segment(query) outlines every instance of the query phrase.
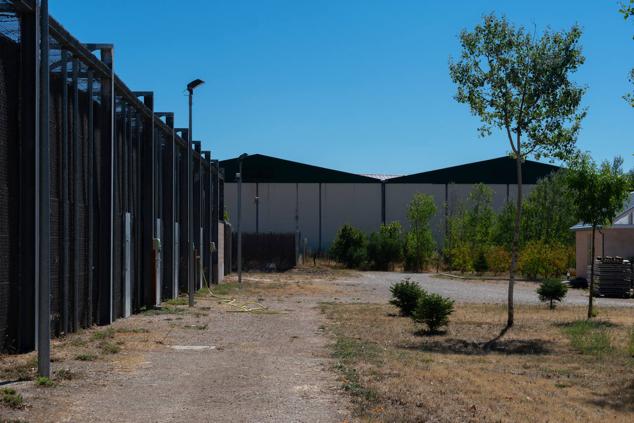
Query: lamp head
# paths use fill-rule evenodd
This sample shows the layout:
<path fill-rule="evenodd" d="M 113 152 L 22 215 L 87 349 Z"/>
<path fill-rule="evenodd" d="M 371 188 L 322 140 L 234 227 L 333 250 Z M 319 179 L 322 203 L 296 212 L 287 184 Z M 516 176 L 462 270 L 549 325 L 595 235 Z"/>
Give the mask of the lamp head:
<path fill-rule="evenodd" d="M 204 81 L 200 79 L 195 79 L 187 84 L 187 89 L 191 94 L 193 91 L 193 90 L 203 84 L 204 84 Z"/>

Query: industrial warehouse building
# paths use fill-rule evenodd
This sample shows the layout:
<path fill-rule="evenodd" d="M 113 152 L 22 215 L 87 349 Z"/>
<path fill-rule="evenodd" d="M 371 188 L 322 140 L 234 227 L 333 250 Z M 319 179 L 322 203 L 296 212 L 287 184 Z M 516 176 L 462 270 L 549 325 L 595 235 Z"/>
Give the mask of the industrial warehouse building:
<path fill-rule="evenodd" d="M 242 231 L 249 233 L 297 233 L 312 251 L 325 251 L 330 245 L 340 227 L 347 223 L 359 228 L 368 234 L 377 230 L 382 223 L 399 221 L 406 230 L 409 226 L 406 215 L 408 206 L 415 193 L 429 194 L 434 198 L 438 211 L 431 224 L 436 241 L 441 244 L 445 235 L 446 218 L 461 202 L 465 201 L 476 183 L 485 183 L 493 190 L 493 205 L 496 211 L 515 198 L 517 186 L 515 160 L 509 157 L 503 157 L 404 176 L 387 178 L 378 176 L 360 175 L 295 162 L 259 154 L 246 156 L 243 162 L 242 209 Z M 231 159 L 219 162 L 225 173 L 225 207 L 234 226 L 237 218 L 237 185 L 238 159 Z M 528 194 L 538 180 L 557 170 L 557 166 L 527 160 L 523 166 L 524 193 Z"/>

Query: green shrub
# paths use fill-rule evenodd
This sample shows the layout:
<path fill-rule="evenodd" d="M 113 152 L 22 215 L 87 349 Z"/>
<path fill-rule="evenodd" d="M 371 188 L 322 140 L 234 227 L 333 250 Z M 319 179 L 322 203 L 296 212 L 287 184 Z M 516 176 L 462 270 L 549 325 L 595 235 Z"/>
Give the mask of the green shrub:
<path fill-rule="evenodd" d="M 338 230 L 334 241 L 330 251 L 331 257 L 345 266 L 349 268 L 358 268 L 366 261 L 366 254 L 367 240 L 365 235 L 358 229 L 346 223 Z"/>
<path fill-rule="evenodd" d="M 511 256 L 509 252 L 505 248 L 497 246 L 488 248 L 485 254 L 486 254 L 486 260 L 490 271 L 497 275 L 504 272 L 508 272 L 510 268 Z"/>
<path fill-rule="evenodd" d="M 528 242 L 521 252 L 519 260 L 519 270 L 526 276 L 531 279 L 544 279 L 559 276 L 565 273 L 568 268 L 569 260 L 569 248 L 560 244 L 549 244 L 538 240 Z"/>
<path fill-rule="evenodd" d="M 424 291 L 417 282 L 411 281 L 409 277 L 403 280 L 394 284 L 389 288 L 393 298 L 389 302 L 400 309 L 401 315 L 406 316 L 411 316 L 418 303 L 419 298 L 423 295 Z"/>
<path fill-rule="evenodd" d="M 458 270 L 462 272 L 462 273 L 472 271 L 474 268 L 471 248 L 467 244 L 460 243 L 446 250 L 446 254 L 448 261 L 449 267 L 453 270 Z"/>
<path fill-rule="evenodd" d="M 393 264 L 403 260 L 403 236 L 401 226 L 399 222 L 393 222 L 386 224 L 382 224 L 378 233 L 372 233 L 369 238 L 367 249 L 367 257 L 373 268 L 380 270 L 389 270 L 393 268 Z"/>
<path fill-rule="evenodd" d="M 568 290 L 567 286 L 559 280 L 555 279 L 547 279 L 542 282 L 537 290 L 537 293 L 541 302 L 549 302 L 549 308 L 554 310 L 554 301 L 559 301 L 560 303 L 566 295 Z"/>
<path fill-rule="evenodd" d="M 489 268 L 485 255 L 484 251 L 480 250 L 476 255 L 475 259 L 473 263 L 474 270 L 479 274 L 486 272 Z"/>
<path fill-rule="evenodd" d="M 424 292 L 419 298 L 412 316 L 416 322 L 426 324 L 430 333 L 435 333 L 439 328 L 448 324 L 450 315 L 454 310 L 454 301 L 438 294 L 432 293 L 431 294 Z"/>

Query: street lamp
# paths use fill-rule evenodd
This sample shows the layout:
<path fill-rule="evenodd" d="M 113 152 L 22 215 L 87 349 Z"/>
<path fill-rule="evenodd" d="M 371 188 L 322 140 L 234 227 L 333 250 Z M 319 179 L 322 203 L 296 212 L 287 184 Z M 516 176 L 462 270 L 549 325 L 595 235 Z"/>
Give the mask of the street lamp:
<path fill-rule="evenodd" d="M 192 186 L 193 185 L 192 176 L 192 101 L 194 89 L 205 83 L 200 79 L 196 79 L 187 84 L 189 112 L 189 122 L 187 146 L 187 208 L 188 212 L 187 221 L 187 244 L 188 248 L 187 255 L 187 267 L 189 304 L 190 308 L 194 306 L 194 292 L 193 265 L 193 234 L 192 227 L 193 217 Z"/>
<path fill-rule="evenodd" d="M 242 186 L 242 181 L 243 177 L 242 172 L 242 167 L 243 161 L 248 155 L 244 153 L 238 157 L 238 172 L 236 176 L 238 183 L 238 195 L 237 214 L 238 212 L 237 221 L 237 253 L 238 281 L 241 286 L 242 283 L 242 251 L 241 216 L 241 208 Z"/>

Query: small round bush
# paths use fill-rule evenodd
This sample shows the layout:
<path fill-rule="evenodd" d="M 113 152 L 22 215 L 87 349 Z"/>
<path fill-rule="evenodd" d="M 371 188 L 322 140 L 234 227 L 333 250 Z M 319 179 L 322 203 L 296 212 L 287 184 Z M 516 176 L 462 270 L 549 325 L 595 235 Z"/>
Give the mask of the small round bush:
<path fill-rule="evenodd" d="M 389 288 L 393 298 L 389 303 L 399 308 L 402 316 L 411 316 L 418 303 L 419 298 L 424 294 L 424 290 L 420 287 L 418 283 L 411 281 L 408 277 L 402 281 L 396 283 Z"/>
<path fill-rule="evenodd" d="M 551 279 L 547 279 L 542 282 L 537 290 L 539 297 L 540 301 L 545 302 L 549 302 L 549 308 L 554 310 L 554 301 L 561 301 L 566 296 L 568 289 L 566 285 L 559 280 Z"/>
<path fill-rule="evenodd" d="M 358 268 L 365 262 L 366 256 L 367 240 L 365 234 L 358 229 L 346 223 L 338 230 L 330 252 L 331 256 L 337 261 L 349 268 Z"/>
<path fill-rule="evenodd" d="M 424 293 L 419 299 L 412 316 L 415 321 L 419 323 L 423 323 L 427 325 L 429 333 L 435 333 L 440 327 L 445 326 L 449 323 L 449 316 L 454 310 L 454 301 L 450 299 L 434 293 L 430 294 Z"/>

